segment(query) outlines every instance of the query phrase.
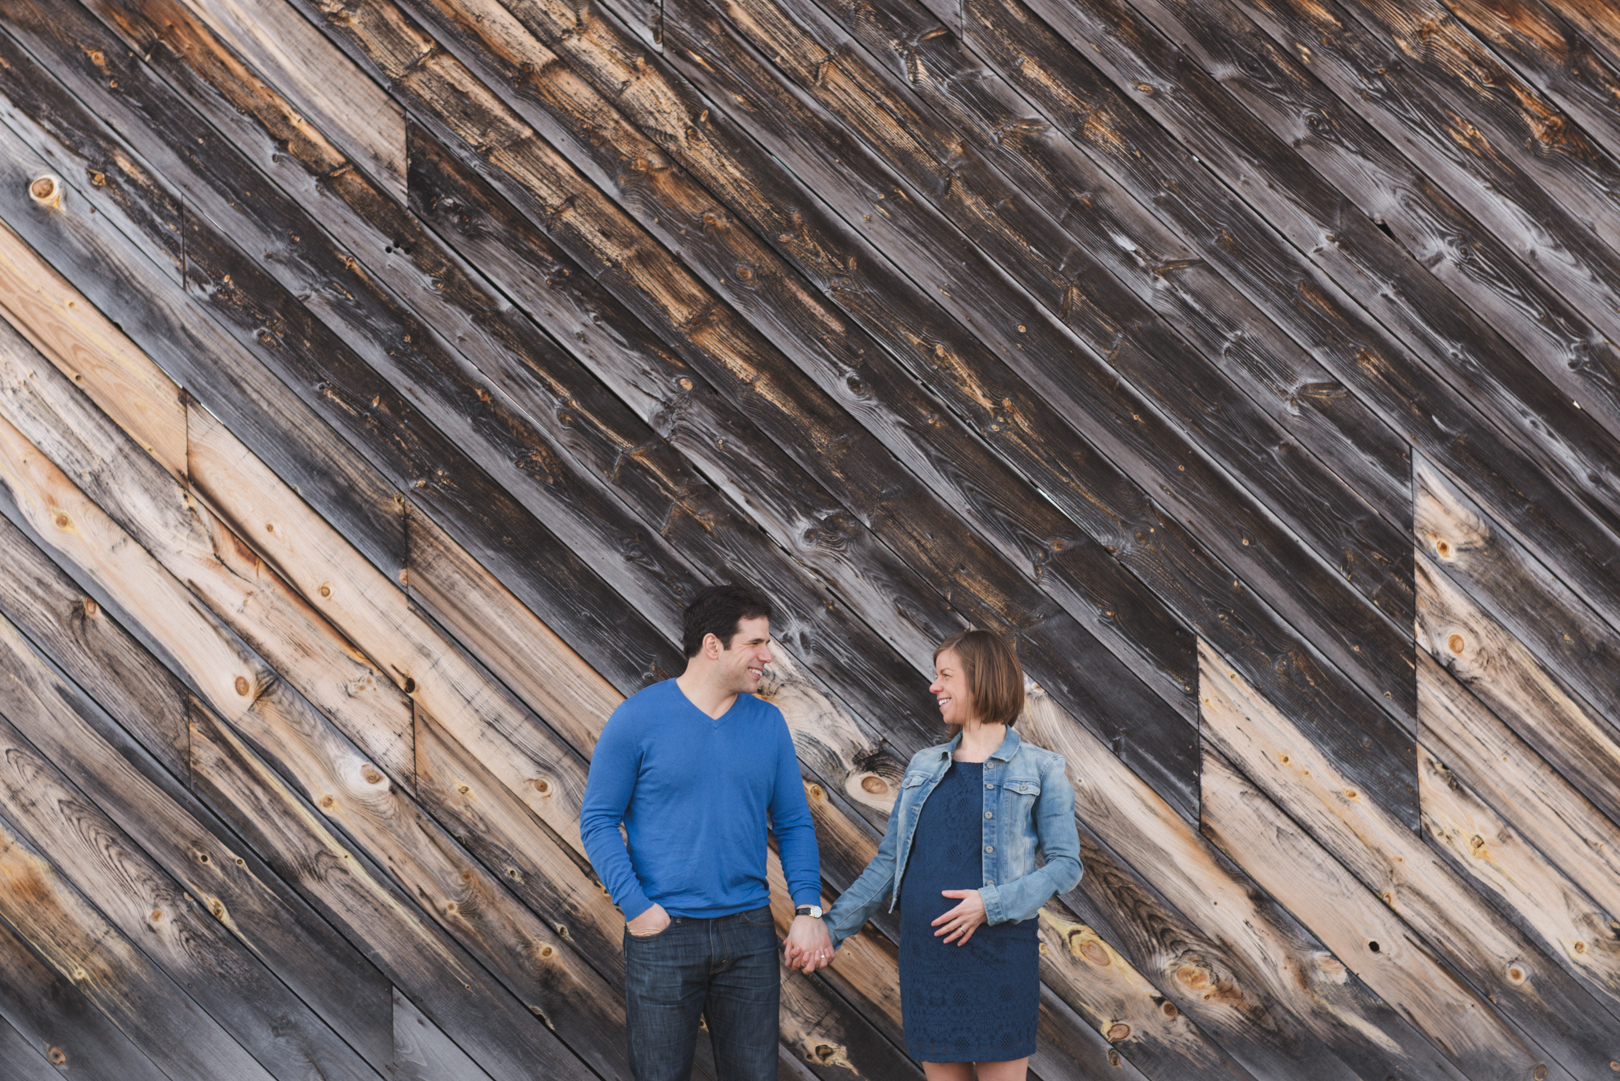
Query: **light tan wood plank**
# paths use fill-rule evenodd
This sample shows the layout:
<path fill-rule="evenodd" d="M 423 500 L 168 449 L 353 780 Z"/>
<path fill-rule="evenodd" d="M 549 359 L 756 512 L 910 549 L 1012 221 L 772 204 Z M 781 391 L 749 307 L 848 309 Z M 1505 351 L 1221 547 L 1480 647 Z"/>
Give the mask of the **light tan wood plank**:
<path fill-rule="evenodd" d="M 1302 919 L 1349 968 L 1380 995 L 1403 1010 L 1474 1081 L 1505 1081 L 1535 1076 L 1566 1079 L 1573 1076 L 1525 1041 L 1493 1011 L 1489 1004 L 1456 978 L 1392 910 L 1311 839 L 1217 752 L 1205 754 L 1202 777 L 1203 822 L 1206 832 L 1259 883 Z"/>
<path fill-rule="evenodd" d="M 1620 912 L 1620 829 L 1517 735 L 1424 652 L 1418 653 L 1420 739 L 1448 769 L 1488 802 L 1612 916 Z"/>
<path fill-rule="evenodd" d="M 97 400 L 109 416 L 173 476 L 183 478 L 185 465 L 185 419 L 178 386 L 116 327 L 6 225 L 0 222 L 0 313 L 64 374 Z"/>
<path fill-rule="evenodd" d="M 1612 727 L 1569 692 L 1522 645 L 1433 564 L 1427 552 L 1420 548 L 1416 556 L 1417 612 L 1416 627 L 1418 644 L 1618 824 L 1620 820 L 1620 744 Z"/>
<path fill-rule="evenodd" d="M 1332 760 L 1202 641 L 1199 694 L 1206 742 L 1292 816 L 1308 834 L 1402 919 L 1412 937 L 1421 940 L 1490 996 L 1497 1009 L 1576 1074 L 1620 1057 L 1620 1021 L 1475 891 L 1410 829 L 1367 799 L 1343 775 Z M 1409 995 L 1400 1004 L 1428 1033 L 1445 1032 L 1451 1014 Z M 1240 859 L 1245 869 L 1259 877 L 1259 868 Z M 1620 1002 L 1601 986 L 1605 1003 Z"/>
<path fill-rule="evenodd" d="M 253 66 L 261 77 L 303 114 L 298 120 L 329 137 L 403 201 L 406 183 L 404 110 L 316 28 L 287 9 L 282 0 L 181 0 L 222 40 Z"/>
<path fill-rule="evenodd" d="M 1620 997 L 1620 925 L 1467 787 L 1438 759 L 1420 744 L 1418 758 L 1421 817 L 1426 833 L 1448 852 L 1482 892 L 1494 896 L 1503 910 L 1517 913 L 1522 926 L 1538 935 L 1548 953 L 1577 975 L 1595 985 L 1612 1001 Z"/>

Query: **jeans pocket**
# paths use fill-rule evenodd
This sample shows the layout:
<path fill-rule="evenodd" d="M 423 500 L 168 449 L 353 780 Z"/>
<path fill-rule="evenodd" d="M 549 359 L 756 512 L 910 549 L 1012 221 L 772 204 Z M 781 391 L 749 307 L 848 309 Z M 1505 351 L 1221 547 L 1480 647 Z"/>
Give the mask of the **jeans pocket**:
<path fill-rule="evenodd" d="M 743 922 L 753 926 L 773 926 L 773 919 L 770 907 L 766 905 L 757 909 L 745 911 L 737 915 Z"/>

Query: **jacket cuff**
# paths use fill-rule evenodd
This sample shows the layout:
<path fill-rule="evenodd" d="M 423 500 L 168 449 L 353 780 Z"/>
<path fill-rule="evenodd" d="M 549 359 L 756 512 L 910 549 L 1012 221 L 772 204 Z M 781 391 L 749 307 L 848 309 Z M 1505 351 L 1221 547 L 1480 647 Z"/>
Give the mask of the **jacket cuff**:
<path fill-rule="evenodd" d="M 982 887 L 978 890 L 985 907 L 987 924 L 998 924 L 1005 921 L 1006 917 L 1002 900 L 998 887 L 991 885 Z"/>

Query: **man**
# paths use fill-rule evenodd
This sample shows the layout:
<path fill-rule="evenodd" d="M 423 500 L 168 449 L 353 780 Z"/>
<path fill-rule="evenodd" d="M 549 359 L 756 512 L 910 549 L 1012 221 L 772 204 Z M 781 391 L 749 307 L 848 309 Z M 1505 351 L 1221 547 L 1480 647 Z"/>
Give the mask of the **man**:
<path fill-rule="evenodd" d="M 624 940 L 629 1058 L 636 1081 L 688 1081 L 701 1014 L 707 1025 L 720 1081 L 774 1081 L 777 1075 L 779 976 L 767 878 L 767 826 L 774 831 L 790 895 L 798 907 L 786 944 L 789 961 L 811 971 L 829 962 L 832 952 L 819 907 L 819 861 L 815 835 L 791 738 L 780 710 L 753 696 L 770 661 L 770 602 L 746 586 L 726 585 L 700 590 L 683 615 L 684 673 L 630 696 L 610 717 L 593 753 L 581 814 L 582 837 L 590 862 L 627 920 Z"/>

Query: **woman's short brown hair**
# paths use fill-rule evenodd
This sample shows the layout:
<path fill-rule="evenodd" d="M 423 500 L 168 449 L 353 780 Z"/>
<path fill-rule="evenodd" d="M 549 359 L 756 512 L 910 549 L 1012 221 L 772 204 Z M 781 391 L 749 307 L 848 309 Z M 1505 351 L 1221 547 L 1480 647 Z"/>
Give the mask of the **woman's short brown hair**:
<path fill-rule="evenodd" d="M 958 633 L 945 640 L 934 651 L 934 660 L 947 649 L 957 656 L 970 691 L 973 713 L 982 723 L 1013 725 L 1024 709 L 1025 699 L 1023 672 L 1012 645 L 1002 637 L 985 630 L 975 629 Z"/>

